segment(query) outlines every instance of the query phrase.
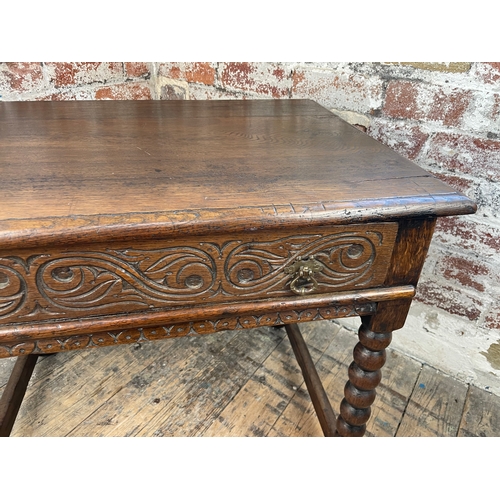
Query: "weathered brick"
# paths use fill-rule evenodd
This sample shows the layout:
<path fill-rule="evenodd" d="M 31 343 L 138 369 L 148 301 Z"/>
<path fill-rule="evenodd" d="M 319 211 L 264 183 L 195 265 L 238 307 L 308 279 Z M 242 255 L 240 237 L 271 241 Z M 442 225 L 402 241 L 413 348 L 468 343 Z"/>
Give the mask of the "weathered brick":
<path fill-rule="evenodd" d="M 431 306 L 443 309 L 451 314 L 465 317 L 472 321 L 478 319 L 484 306 L 480 300 L 465 293 L 463 289 L 445 285 L 441 282 L 437 282 L 428 279 L 421 280 L 417 288 L 415 299 L 420 302 Z"/>
<path fill-rule="evenodd" d="M 476 63 L 474 67 L 474 76 L 483 82 L 487 84 L 492 84 L 500 82 L 500 62 L 482 62 L 480 63 Z"/>
<path fill-rule="evenodd" d="M 496 301 L 490 308 L 485 318 L 484 323 L 484 327 L 492 329 L 500 329 L 500 301 Z"/>
<path fill-rule="evenodd" d="M 429 134 L 422 131 L 418 126 L 414 126 L 404 122 L 398 121 L 390 121 L 373 119 L 367 131 L 369 135 L 390 147 L 406 157 L 413 160 L 417 157 L 429 136 Z"/>
<path fill-rule="evenodd" d="M 458 126 L 470 103 L 474 94 L 469 90 L 424 84 L 418 82 L 397 80 L 389 82 L 386 92 L 385 103 L 383 109 L 384 116 L 394 118 L 415 120 L 429 122 L 436 122 L 448 126 Z"/>
<path fill-rule="evenodd" d="M 376 76 L 368 76 L 341 70 L 337 71 L 321 70 L 303 67 L 294 71 L 293 78 L 292 97 L 312 99 L 326 107 L 354 111 L 362 113 L 373 113 L 382 106 L 382 80 Z"/>
<path fill-rule="evenodd" d="M 45 85 L 41 63 L 37 62 L 31 62 L 21 63 L 14 62 L 10 63 L 0 63 L 0 93 L 2 95 L 14 92 L 36 92 L 43 88 Z"/>
<path fill-rule="evenodd" d="M 238 62 L 232 62 L 230 63 L 221 63 L 219 67 L 220 82 L 223 88 L 230 90 L 241 90 L 249 92 L 253 92 L 275 98 L 285 98 L 290 96 L 292 84 L 292 80 L 290 72 L 287 68 L 275 63 L 260 63 Z"/>
<path fill-rule="evenodd" d="M 491 281 L 497 277 L 497 272 L 487 266 L 473 257 L 474 256 L 465 257 L 453 255 L 444 255 L 437 259 L 436 268 L 437 274 L 441 277 L 450 280 L 456 284 L 481 292 L 485 292 L 485 285 L 488 281 L 487 276 Z"/>
<path fill-rule="evenodd" d="M 450 89 L 437 88 L 434 92 L 431 98 L 430 109 L 427 111 L 426 120 L 434 122 L 439 122 L 447 126 L 458 126 L 469 105 L 473 95 L 472 91 L 459 89 Z"/>
<path fill-rule="evenodd" d="M 449 170 L 453 170 L 475 175 L 492 180 L 500 180 L 500 140 L 486 139 L 477 138 L 455 134 L 441 133 L 437 133 L 431 138 L 427 155 L 428 159 Z"/>
<path fill-rule="evenodd" d="M 150 77 L 150 68 L 148 63 L 142 62 L 124 62 L 124 68 L 126 77 L 132 78 L 137 77 Z"/>
<path fill-rule="evenodd" d="M 95 99 L 100 100 L 148 100 L 153 98 L 149 86 L 145 83 L 122 83 L 120 84 L 98 88 L 95 92 Z"/>
<path fill-rule="evenodd" d="M 215 85 L 216 69 L 214 63 L 204 62 L 194 62 L 190 63 L 182 62 L 180 63 L 161 63 L 158 70 L 159 76 L 164 76 L 176 80 L 182 80 L 191 83 L 197 83 L 207 85 Z"/>
<path fill-rule="evenodd" d="M 433 175 L 441 180 L 458 191 L 466 195 L 472 191 L 476 187 L 476 183 L 469 179 L 463 177 L 442 172 L 433 172 Z"/>
<path fill-rule="evenodd" d="M 244 100 L 249 98 L 249 96 L 243 92 L 239 91 L 229 91 L 211 86 L 200 85 L 194 84 L 189 84 L 189 95 L 190 99 L 195 100 L 207 100 L 226 99 L 231 100 L 238 99 L 242 99 Z"/>
<path fill-rule="evenodd" d="M 160 100 L 185 100 L 188 96 L 186 87 L 174 84 L 163 84 L 160 89 Z"/>
<path fill-rule="evenodd" d="M 38 96 L 35 100 L 40 101 L 57 101 L 80 100 L 93 100 L 95 97 L 95 89 L 88 87 L 79 87 L 75 88 L 69 88 L 62 90 Z"/>
<path fill-rule="evenodd" d="M 471 250 L 480 255 L 485 259 L 498 256 L 500 251 L 500 229 L 490 225 L 480 223 L 459 217 L 444 217 L 438 219 L 434 238 L 436 242 L 439 242 L 449 247 L 452 246 L 466 250 Z"/>
<path fill-rule="evenodd" d="M 432 174 L 450 186 L 474 200 L 478 207 L 478 213 L 482 215 L 484 221 L 491 220 L 489 221 L 499 220 L 500 212 L 500 184 L 479 178 L 468 179 L 463 176 L 456 175 L 440 171 L 433 171 Z"/>
<path fill-rule="evenodd" d="M 497 119 L 500 115 L 500 94 L 496 93 L 495 95 L 494 93 L 494 102 L 492 111 L 491 116 L 492 119 Z"/>
<path fill-rule="evenodd" d="M 390 81 L 387 87 L 383 111 L 386 116 L 395 118 L 412 119 L 416 117 L 420 112 L 418 105 L 418 87 L 415 82 L 405 81 Z"/>
<path fill-rule="evenodd" d="M 474 91 L 470 106 L 464 114 L 461 123 L 461 128 L 464 132 L 468 132 L 474 135 L 483 135 L 487 134 L 487 138 L 500 138 L 500 93 L 496 92 L 481 90 Z"/>
<path fill-rule="evenodd" d="M 52 62 L 45 63 L 51 80 L 55 87 L 61 87 L 77 85 L 82 85 L 96 82 L 105 83 L 111 80 L 123 77 L 123 63 L 93 62 L 70 62 L 66 63 Z"/>

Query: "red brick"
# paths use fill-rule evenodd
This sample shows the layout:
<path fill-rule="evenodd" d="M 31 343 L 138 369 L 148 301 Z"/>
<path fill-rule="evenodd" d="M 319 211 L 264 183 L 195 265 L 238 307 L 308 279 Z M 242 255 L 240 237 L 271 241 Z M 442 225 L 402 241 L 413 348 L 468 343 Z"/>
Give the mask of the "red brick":
<path fill-rule="evenodd" d="M 148 100 L 152 99 L 151 91 L 148 85 L 144 83 L 123 83 L 110 86 L 102 87 L 96 90 L 95 95 L 95 100 L 102 100 L 106 99 L 115 100 Z"/>
<path fill-rule="evenodd" d="M 41 63 L 37 62 L 26 62 L 20 63 L 13 62 L 9 63 L 4 63 L 0 64 L 0 93 L 23 92 L 38 91 L 44 84 L 43 73 Z"/>
<path fill-rule="evenodd" d="M 447 126 L 458 126 L 470 103 L 473 95 L 471 91 L 460 89 L 454 89 L 451 93 L 447 93 L 442 89 L 437 89 L 432 98 L 431 107 L 427 114 L 426 119 L 428 121 L 439 122 Z"/>
<path fill-rule="evenodd" d="M 444 168 L 451 170 L 457 170 L 465 173 L 472 174 L 493 180 L 500 180 L 500 140 L 486 139 L 477 138 L 455 134 L 441 133 L 437 133 L 431 140 L 428 153 L 428 158 L 434 161 Z"/>
<path fill-rule="evenodd" d="M 252 73 L 256 73 L 256 67 L 254 64 L 245 62 L 231 62 L 233 63 L 228 63 L 222 68 L 221 81 L 225 87 L 226 86 L 247 90 L 255 88 L 255 81 L 252 77 Z"/>
<path fill-rule="evenodd" d="M 418 98 L 418 88 L 415 83 L 404 81 L 390 81 L 387 87 L 384 107 L 383 111 L 385 115 L 394 118 L 411 119 L 415 118 L 419 113 L 419 107 L 417 102 Z"/>
<path fill-rule="evenodd" d="M 341 70 L 322 70 L 302 68 L 293 72 L 292 98 L 301 98 L 312 99 L 326 107 L 365 113 L 372 113 L 382 105 L 382 81 L 379 77 L 375 77 L 352 73 Z"/>
<path fill-rule="evenodd" d="M 470 103 L 473 96 L 472 91 L 455 88 L 447 88 L 414 82 L 396 80 L 391 82 L 387 85 L 385 104 L 383 110 L 383 114 L 388 117 L 407 119 L 429 122 L 436 122 L 448 126 L 458 126 Z"/>
<path fill-rule="evenodd" d="M 58 62 L 54 63 L 46 63 L 47 68 L 51 76 L 51 80 L 55 87 L 61 87 L 87 84 L 97 82 L 104 82 L 123 77 L 123 67 L 122 63 L 97 62 L 75 62 L 61 63 Z"/>
<path fill-rule="evenodd" d="M 150 75 L 150 71 L 148 63 L 140 62 L 124 62 L 125 75 L 130 78 L 137 77 L 147 77 Z"/>
<path fill-rule="evenodd" d="M 494 102 L 492 110 L 491 119 L 493 120 L 497 120 L 500 115 L 500 94 L 496 93 L 495 95 L 494 93 Z"/>
<path fill-rule="evenodd" d="M 483 62 L 475 64 L 475 76 L 483 82 L 489 84 L 496 83 L 500 81 L 500 62 Z"/>
<path fill-rule="evenodd" d="M 222 63 L 219 69 L 220 77 L 220 82 L 223 88 L 230 90 L 232 89 L 253 92 L 275 98 L 285 98 L 290 96 L 292 84 L 292 80 L 283 67 L 274 63 L 231 62 L 231 63 Z"/>
<path fill-rule="evenodd" d="M 433 175 L 441 180 L 458 191 L 466 195 L 472 191 L 475 187 L 475 182 L 471 180 L 458 176 L 447 173 L 439 172 L 433 172 Z"/>
<path fill-rule="evenodd" d="M 495 256 L 499 254 L 500 250 L 500 229 L 495 228 L 487 225 L 474 222 L 457 217 L 444 217 L 438 219 L 434 239 L 448 246 L 454 245 L 465 250 L 471 250 L 485 256 Z"/>
<path fill-rule="evenodd" d="M 495 329 L 500 329 L 500 302 L 496 302 L 490 309 L 485 318 L 484 325 L 486 328 Z"/>
<path fill-rule="evenodd" d="M 436 269 L 439 276 L 463 286 L 469 288 L 482 292 L 485 292 L 484 277 L 494 278 L 495 274 L 484 264 L 470 257 L 466 258 L 460 256 L 446 255 L 438 260 Z"/>
<path fill-rule="evenodd" d="M 472 321 L 479 319 L 483 305 L 478 299 L 467 294 L 461 289 L 448 286 L 427 279 L 420 282 L 418 286 L 415 299 L 420 302 L 431 306 L 440 308 L 454 315 L 465 317 Z"/>
<path fill-rule="evenodd" d="M 75 82 L 75 75 L 76 69 L 74 63 L 47 63 L 48 68 L 53 71 L 54 75 L 52 79 L 52 83 L 57 87 L 61 87 L 67 85 L 73 85 Z"/>
<path fill-rule="evenodd" d="M 404 156 L 413 160 L 418 156 L 429 135 L 423 132 L 419 127 L 410 125 L 406 123 L 396 122 L 389 122 L 373 119 L 368 130 L 369 135 L 395 150 Z"/>
<path fill-rule="evenodd" d="M 182 80 L 191 83 L 198 83 L 208 85 L 214 85 L 215 83 L 216 70 L 213 64 L 208 62 L 197 62 L 187 63 L 183 62 L 181 63 L 162 63 L 159 68 L 159 75 L 167 77 L 176 80 Z"/>
<path fill-rule="evenodd" d="M 286 76 L 285 72 L 283 68 L 275 68 L 272 72 L 273 76 L 275 76 L 278 80 L 282 80 L 286 78 Z"/>

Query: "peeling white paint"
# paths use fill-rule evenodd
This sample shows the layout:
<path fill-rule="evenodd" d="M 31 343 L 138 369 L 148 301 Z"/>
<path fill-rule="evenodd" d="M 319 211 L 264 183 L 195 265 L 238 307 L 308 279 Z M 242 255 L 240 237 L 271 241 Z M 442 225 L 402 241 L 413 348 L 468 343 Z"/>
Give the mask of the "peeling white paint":
<path fill-rule="evenodd" d="M 487 387 L 490 392 L 500 396 L 500 370 L 494 369 L 482 353 L 487 351 L 491 345 L 500 340 L 500 331 L 488 330 L 478 327 L 471 322 L 463 318 L 449 314 L 445 311 L 414 301 L 411 307 L 405 326 L 401 329 L 394 332 L 391 348 L 422 363 L 433 367 L 461 381 L 483 389 Z M 358 330 L 360 323 L 360 318 L 343 318 L 335 321 L 352 330 Z"/>
<path fill-rule="evenodd" d="M 186 99 L 190 98 L 189 90 L 189 86 L 187 82 L 180 80 L 176 80 L 162 76 L 158 76 L 155 80 L 154 85 L 154 91 L 156 98 L 160 98 L 162 87 L 166 86 L 170 86 L 174 88 L 177 88 L 183 91 Z"/>
<path fill-rule="evenodd" d="M 370 126 L 370 121 L 369 117 L 363 114 L 351 111 L 347 111 L 339 110 L 334 108 L 329 110 L 344 120 L 353 125 L 359 125 L 363 126 L 367 128 Z"/>

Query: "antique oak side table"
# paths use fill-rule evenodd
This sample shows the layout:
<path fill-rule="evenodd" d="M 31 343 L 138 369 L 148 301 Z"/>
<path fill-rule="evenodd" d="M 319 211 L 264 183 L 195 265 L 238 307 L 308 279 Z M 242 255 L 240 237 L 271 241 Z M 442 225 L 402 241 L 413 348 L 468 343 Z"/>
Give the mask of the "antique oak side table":
<path fill-rule="evenodd" d="M 357 436 L 364 433 L 392 331 L 403 327 L 438 216 L 474 213 L 476 204 L 415 165 L 313 102 L 305 100 L 270 100 L 262 101 L 158 101 L 0 102 L 0 357 L 19 356 L 0 403 L 0 434 L 9 435 L 38 356 L 62 351 L 209 333 L 222 330 L 285 325 L 325 435 Z M 336 419 L 296 323 L 358 315 L 362 320 L 339 415 Z"/>

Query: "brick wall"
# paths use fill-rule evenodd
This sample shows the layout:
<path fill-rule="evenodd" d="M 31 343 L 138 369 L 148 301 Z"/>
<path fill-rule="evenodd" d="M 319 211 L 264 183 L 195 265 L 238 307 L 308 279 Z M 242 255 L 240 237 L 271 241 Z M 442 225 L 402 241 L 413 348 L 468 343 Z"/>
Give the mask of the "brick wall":
<path fill-rule="evenodd" d="M 397 347 L 454 375 L 500 394 L 500 133 L 500 63 L 143 63 L 4 63 L 0 64 L 0 100 L 138 99 L 199 99 L 308 98 L 313 99 L 474 199 L 480 208 L 475 216 L 440 219 L 417 292 L 417 300 L 408 323 L 395 343 Z M 415 336 L 417 329 L 425 330 L 426 335 Z"/>

